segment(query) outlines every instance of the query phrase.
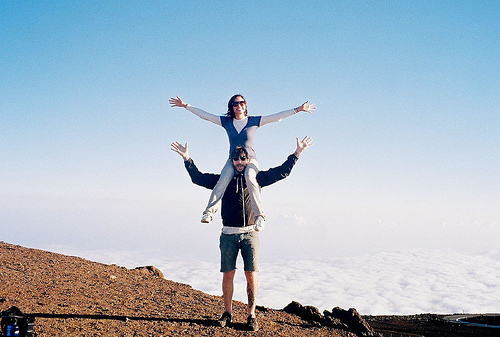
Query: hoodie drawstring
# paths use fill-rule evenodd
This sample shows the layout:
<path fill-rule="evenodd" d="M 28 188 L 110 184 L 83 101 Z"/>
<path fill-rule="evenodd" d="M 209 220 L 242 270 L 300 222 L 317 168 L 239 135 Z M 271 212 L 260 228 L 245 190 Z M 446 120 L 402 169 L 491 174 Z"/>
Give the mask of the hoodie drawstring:
<path fill-rule="evenodd" d="M 243 182 L 243 178 L 241 175 L 236 178 L 237 179 L 236 186 L 236 192 L 238 195 L 240 186 L 241 183 L 241 194 L 243 213 L 243 226 L 246 227 L 246 213 L 245 204 L 244 193 Z"/>

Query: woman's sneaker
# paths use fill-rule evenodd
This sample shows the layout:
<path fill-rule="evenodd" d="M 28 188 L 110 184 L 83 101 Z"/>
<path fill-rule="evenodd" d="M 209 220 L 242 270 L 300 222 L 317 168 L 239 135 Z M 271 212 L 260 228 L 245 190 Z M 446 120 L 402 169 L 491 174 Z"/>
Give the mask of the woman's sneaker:
<path fill-rule="evenodd" d="M 255 231 L 263 231 L 265 226 L 265 218 L 262 216 L 260 215 L 256 217 L 254 227 Z"/>
<path fill-rule="evenodd" d="M 210 223 L 212 220 L 213 219 L 211 214 L 209 213 L 203 213 L 202 220 L 201 218 L 201 223 Z"/>
<path fill-rule="evenodd" d="M 232 321 L 232 314 L 226 311 L 222 314 L 221 318 L 219 318 L 218 322 L 221 327 L 224 327 L 230 325 Z"/>
<path fill-rule="evenodd" d="M 259 330 L 259 326 L 258 324 L 255 316 L 248 316 L 247 321 L 247 325 L 249 330 L 252 331 L 257 331 Z"/>

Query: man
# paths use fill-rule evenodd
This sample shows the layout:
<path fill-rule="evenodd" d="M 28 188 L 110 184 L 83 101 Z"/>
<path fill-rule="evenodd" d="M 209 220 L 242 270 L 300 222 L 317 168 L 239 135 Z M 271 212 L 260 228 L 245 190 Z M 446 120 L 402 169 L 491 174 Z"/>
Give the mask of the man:
<path fill-rule="evenodd" d="M 247 324 L 250 330 L 255 331 L 259 329 L 255 313 L 256 308 L 258 259 L 259 241 L 259 236 L 254 224 L 254 218 L 244 175 L 245 170 L 249 162 L 248 153 L 244 147 L 237 147 L 231 155 L 232 162 L 235 173 L 222 198 L 221 216 L 223 221 L 223 226 L 220 239 L 222 283 L 224 306 L 224 312 L 219 321 L 222 327 L 232 322 L 232 299 L 234 286 L 233 281 L 235 276 L 237 255 L 240 250 L 244 261 L 244 269 L 247 282 L 248 310 Z M 280 166 L 264 171 L 260 171 L 257 175 L 257 182 L 261 188 L 272 184 L 287 177 L 301 154 L 306 148 L 313 145 L 311 138 L 306 136 L 301 142 L 296 138 L 297 146 L 295 152 L 288 156 L 287 160 Z M 184 163 L 193 183 L 211 189 L 216 185 L 220 175 L 200 172 L 195 165 L 188 152 L 188 145 L 183 146 L 179 142 L 171 143 L 172 149 L 183 157 Z"/>

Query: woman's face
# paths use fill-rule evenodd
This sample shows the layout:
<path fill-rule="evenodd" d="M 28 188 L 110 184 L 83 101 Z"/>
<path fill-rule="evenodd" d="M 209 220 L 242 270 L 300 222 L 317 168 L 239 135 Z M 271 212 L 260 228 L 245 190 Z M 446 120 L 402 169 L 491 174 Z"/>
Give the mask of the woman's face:
<path fill-rule="evenodd" d="M 237 96 L 233 102 L 233 110 L 235 117 L 235 119 L 242 119 L 245 117 L 246 107 L 246 103 L 242 97 L 241 96 Z"/>

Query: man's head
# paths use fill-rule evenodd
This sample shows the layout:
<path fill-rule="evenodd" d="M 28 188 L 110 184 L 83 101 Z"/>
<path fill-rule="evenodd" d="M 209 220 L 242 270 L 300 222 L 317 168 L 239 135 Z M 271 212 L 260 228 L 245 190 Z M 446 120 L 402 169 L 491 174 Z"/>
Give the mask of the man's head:
<path fill-rule="evenodd" d="M 247 150 L 243 147 L 241 146 L 237 146 L 232 153 L 231 156 L 232 163 L 234 168 L 238 173 L 242 173 L 245 169 L 247 165 L 249 162 L 249 158 Z"/>

